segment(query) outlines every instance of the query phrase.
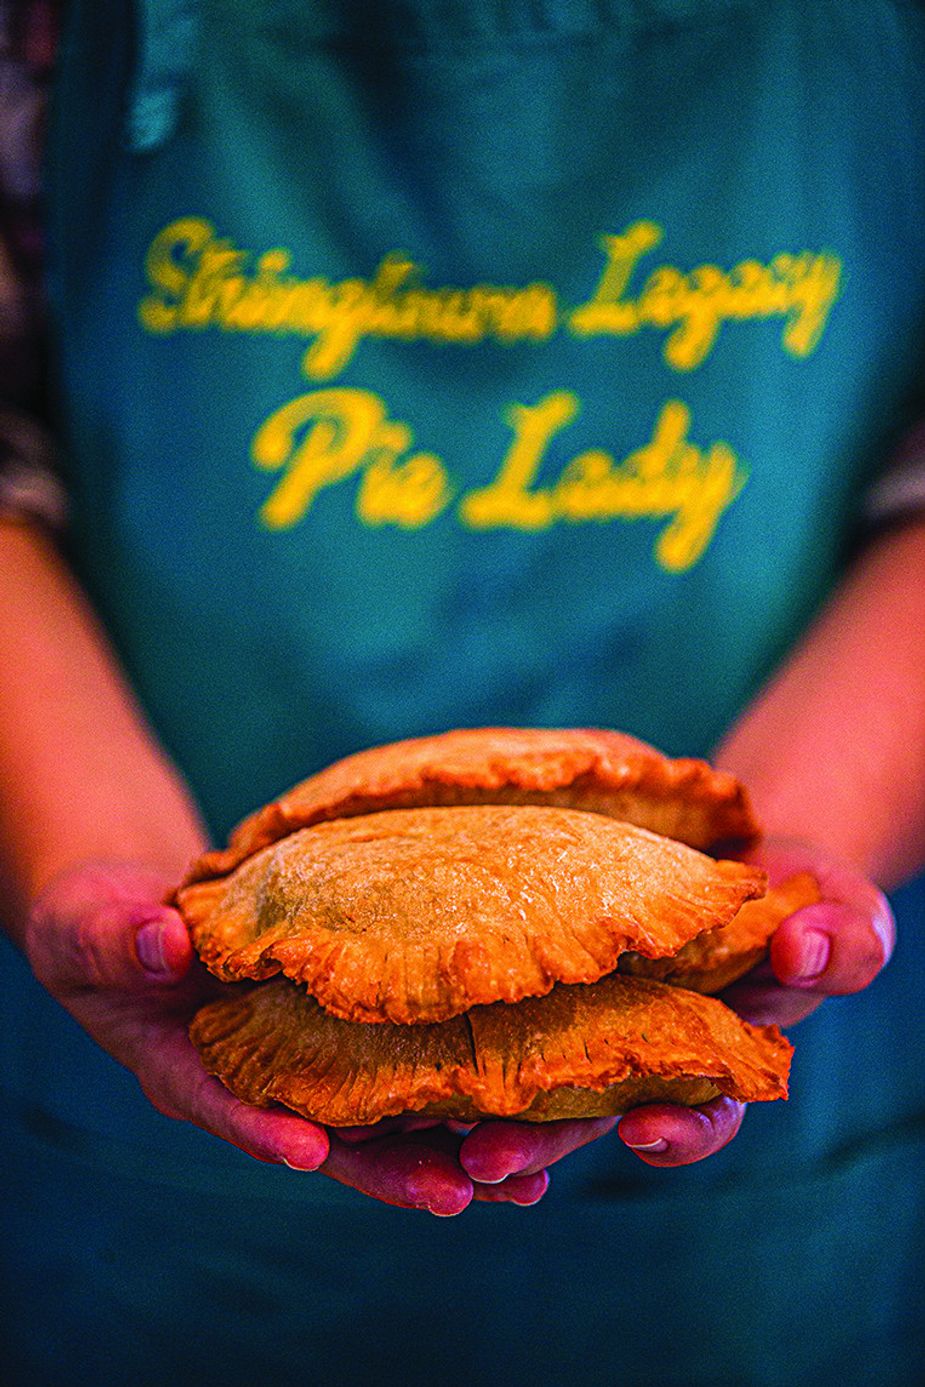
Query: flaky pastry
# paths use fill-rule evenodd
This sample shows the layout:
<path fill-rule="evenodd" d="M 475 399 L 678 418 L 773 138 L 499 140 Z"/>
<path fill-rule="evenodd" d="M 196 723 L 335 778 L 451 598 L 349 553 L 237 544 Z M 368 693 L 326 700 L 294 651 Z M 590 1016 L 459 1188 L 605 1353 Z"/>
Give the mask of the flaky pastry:
<path fill-rule="evenodd" d="M 245 861 L 229 877 L 195 884 L 179 891 L 179 903 L 202 961 L 222 980 L 264 979 L 278 972 L 301 983 L 334 1015 L 352 1021 L 407 1024 L 445 1020 L 476 1005 L 546 994 L 556 982 L 589 984 L 612 970 L 627 949 L 651 959 L 674 954 L 701 932 L 728 925 L 744 902 L 764 893 L 765 873 L 739 862 L 714 860 L 684 845 L 598 814 L 539 806 L 479 805 L 389 811 L 323 823 L 294 832 Z"/>
<path fill-rule="evenodd" d="M 647 958 L 635 951 L 621 955 L 618 966 L 621 973 L 665 981 L 682 988 L 709 994 L 718 992 L 743 976 L 765 956 L 770 939 L 782 921 L 796 911 L 821 899 L 818 883 L 810 873 L 800 873 L 769 889 L 766 895 L 759 899 L 747 901 L 728 924 L 703 932 L 688 942 L 673 957 Z"/>
<path fill-rule="evenodd" d="M 694 758 L 671 759 L 647 744 L 620 732 L 598 729 L 481 728 L 457 730 L 372 748 L 344 758 L 300 783 L 244 820 L 233 833 L 227 848 L 206 853 L 192 865 L 184 884 L 227 875 L 248 857 L 297 830 L 322 821 L 364 815 L 381 809 L 488 803 L 544 804 L 602 813 L 706 851 L 723 842 L 750 842 L 759 834 L 743 785 L 733 776 Z"/>
<path fill-rule="evenodd" d="M 786 1097 L 791 1047 L 775 1027 L 752 1027 L 716 999 L 656 982 L 613 975 L 591 985 L 557 986 L 545 997 L 481 1007 L 441 1024 L 368 1026 L 333 1018 L 291 981 L 278 978 L 202 1008 L 190 1031 L 204 1064 L 241 1100 L 258 1105 L 279 1102 L 309 1118 L 334 1126 L 372 1123 L 405 1112 L 474 1121 L 487 1115 L 537 1121 L 618 1113 L 643 1102 L 703 1103 L 723 1093 L 744 1102 Z"/>

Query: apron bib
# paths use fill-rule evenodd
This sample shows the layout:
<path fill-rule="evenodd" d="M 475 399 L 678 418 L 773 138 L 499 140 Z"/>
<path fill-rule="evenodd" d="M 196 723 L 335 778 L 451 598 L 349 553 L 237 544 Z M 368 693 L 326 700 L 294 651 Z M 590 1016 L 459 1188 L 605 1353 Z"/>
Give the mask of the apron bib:
<path fill-rule="evenodd" d="M 145 3 L 110 3 L 77 9 L 73 39 L 86 56 L 62 71 L 53 173 L 54 279 L 74 502 L 74 556 L 161 734 L 191 779 L 217 834 L 264 799 L 338 755 L 400 735 L 489 723 L 619 725 L 680 755 L 707 751 L 832 583 L 859 494 L 917 363 L 907 347 L 922 318 L 925 221 L 918 29 L 902 5 L 799 5 L 676 0 L 525 6 L 492 3 Z M 846 75 L 868 97 L 843 110 Z"/>
<path fill-rule="evenodd" d="M 72 556 L 165 743 L 188 777 L 218 837 L 255 805 L 335 757 L 376 742 L 464 724 L 617 725 L 679 754 L 705 753 L 799 631 L 838 575 L 865 481 L 879 462 L 917 369 L 925 267 L 925 49 L 920 14 L 912 4 L 728 0 L 446 0 L 267 0 L 76 1 L 62 59 L 51 155 L 52 283 L 62 415 L 73 500 Z M 590 1387 L 774 1387 L 806 1381 L 905 1382 L 922 1347 L 913 1330 L 915 1184 L 888 1195 L 888 1171 L 921 1169 L 921 1076 L 900 1066 L 883 1078 L 885 1028 L 892 1056 L 915 1053 L 914 941 L 867 996 L 831 1005 L 800 1029 L 792 1103 L 754 1112 L 728 1152 L 686 1172 L 649 1171 L 602 1141 L 557 1168 L 548 1202 L 533 1212 L 474 1207 L 453 1228 L 376 1207 L 326 1181 L 263 1168 L 195 1131 L 166 1123 L 46 998 L 17 978 L 25 1015 L 0 1020 L 15 1031 L 9 1150 L 16 1149 L 20 1216 L 11 1233 L 25 1306 L 55 1270 L 77 1323 L 91 1266 L 100 1334 L 74 1355 L 70 1319 L 45 1343 L 42 1380 L 82 1381 L 109 1380 L 153 1381 L 151 1363 L 196 1365 L 198 1382 L 249 1380 L 258 1366 L 280 1382 L 392 1378 L 454 1382 L 581 1375 Z M 54 1180 L 66 1181 L 54 1237 L 36 1248 L 29 1232 Z M 870 1293 L 890 1215 L 896 1286 L 874 1307 Z M 25 1364 L 36 1351 L 13 1304 L 7 1342 Z"/>

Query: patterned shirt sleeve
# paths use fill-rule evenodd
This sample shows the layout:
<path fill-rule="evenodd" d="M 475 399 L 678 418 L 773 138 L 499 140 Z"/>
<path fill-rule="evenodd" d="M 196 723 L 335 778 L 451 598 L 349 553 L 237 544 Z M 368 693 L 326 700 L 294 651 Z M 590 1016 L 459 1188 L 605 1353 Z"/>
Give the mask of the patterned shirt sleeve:
<path fill-rule="evenodd" d="M 41 283 L 42 263 L 39 174 L 45 108 L 58 31 L 59 0 L 0 0 L 0 516 L 37 519 L 56 529 L 64 522 L 64 491 L 56 469 L 54 446 L 47 426 L 47 374 L 44 341 L 44 307 Z"/>
<path fill-rule="evenodd" d="M 906 432 L 896 453 L 870 488 L 865 498 L 862 520 L 868 531 L 916 516 L 925 516 L 925 420 L 921 420 Z"/>

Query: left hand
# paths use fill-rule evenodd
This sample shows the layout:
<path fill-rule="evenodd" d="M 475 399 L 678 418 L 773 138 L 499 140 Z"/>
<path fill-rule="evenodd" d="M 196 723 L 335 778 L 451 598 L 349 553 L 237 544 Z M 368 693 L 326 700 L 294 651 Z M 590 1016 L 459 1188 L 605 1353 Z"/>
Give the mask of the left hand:
<path fill-rule="evenodd" d="M 799 872 L 810 872 L 819 883 L 822 901 L 801 909 L 782 922 L 771 941 L 768 959 L 723 993 L 723 999 L 745 1019 L 756 1024 L 794 1025 L 815 1010 L 829 996 L 856 993 L 869 985 L 889 959 L 895 946 L 896 930 L 893 914 L 885 895 L 855 867 L 823 849 L 802 841 L 770 838 L 744 857 L 767 872 L 772 886 Z"/>
<path fill-rule="evenodd" d="M 745 1019 L 756 1024 L 793 1025 L 816 1009 L 827 996 L 858 992 L 869 984 L 888 960 L 895 944 L 895 921 L 885 896 L 858 869 L 809 843 L 770 838 L 747 854 L 747 859 L 768 872 L 772 885 L 798 872 L 810 871 L 819 882 L 823 899 L 794 913 L 780 925 L 772 940 L 768 959 L 723 994 L 721 998 Z M 678 1166 L 696 1162 L 720 1150 L 738 1133 L 746 1106 L 722 1096 L 695 1109 L 665 1104 L 640 1106 L 619 1120 L 617 1134 L 625 1145 L 649 1165 Z M 460 1150 L 459 1161 L 477 1185 L 534 1173 L 614 1127 L 616 1117 L 535 1125 L 504 1121 L 483 1122 L 465 1139 Z"/>

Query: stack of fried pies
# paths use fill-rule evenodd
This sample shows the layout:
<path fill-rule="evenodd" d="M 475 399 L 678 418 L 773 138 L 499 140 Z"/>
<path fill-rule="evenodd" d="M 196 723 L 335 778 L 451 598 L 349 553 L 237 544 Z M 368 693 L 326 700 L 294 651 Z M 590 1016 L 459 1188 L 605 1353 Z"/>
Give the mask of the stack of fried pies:
<path fill-rule="evenodd" d="M 802 875 L 769 892 L 763 871 L 715 854 L 755 842 L 759 832 L 740 783 L 698 760 L 670 760 L 634 738 L 603 730 L 458 730 L 364 751 L 313 776 L 240 824 L 226 848 L 200 857 L 175 895 L 198 954 L 228 993 L 197 1012 L 190 1033 L 205 1066 L 240 1099 L 260 1106 L 276 1102 L 332 1127 L 366 1124 L 406 1112 L 472 1121 L 488 1115 L 535 1121 L 614 1114 L 648 1101 L 700 1104 L 723 1093 L 745 1102 L 785 1097 L 791 1047 L 775 1027 L 750 1026 L 713 995 L 759 962 L 779 921 L 820 896 L 815 881 Z"/>

